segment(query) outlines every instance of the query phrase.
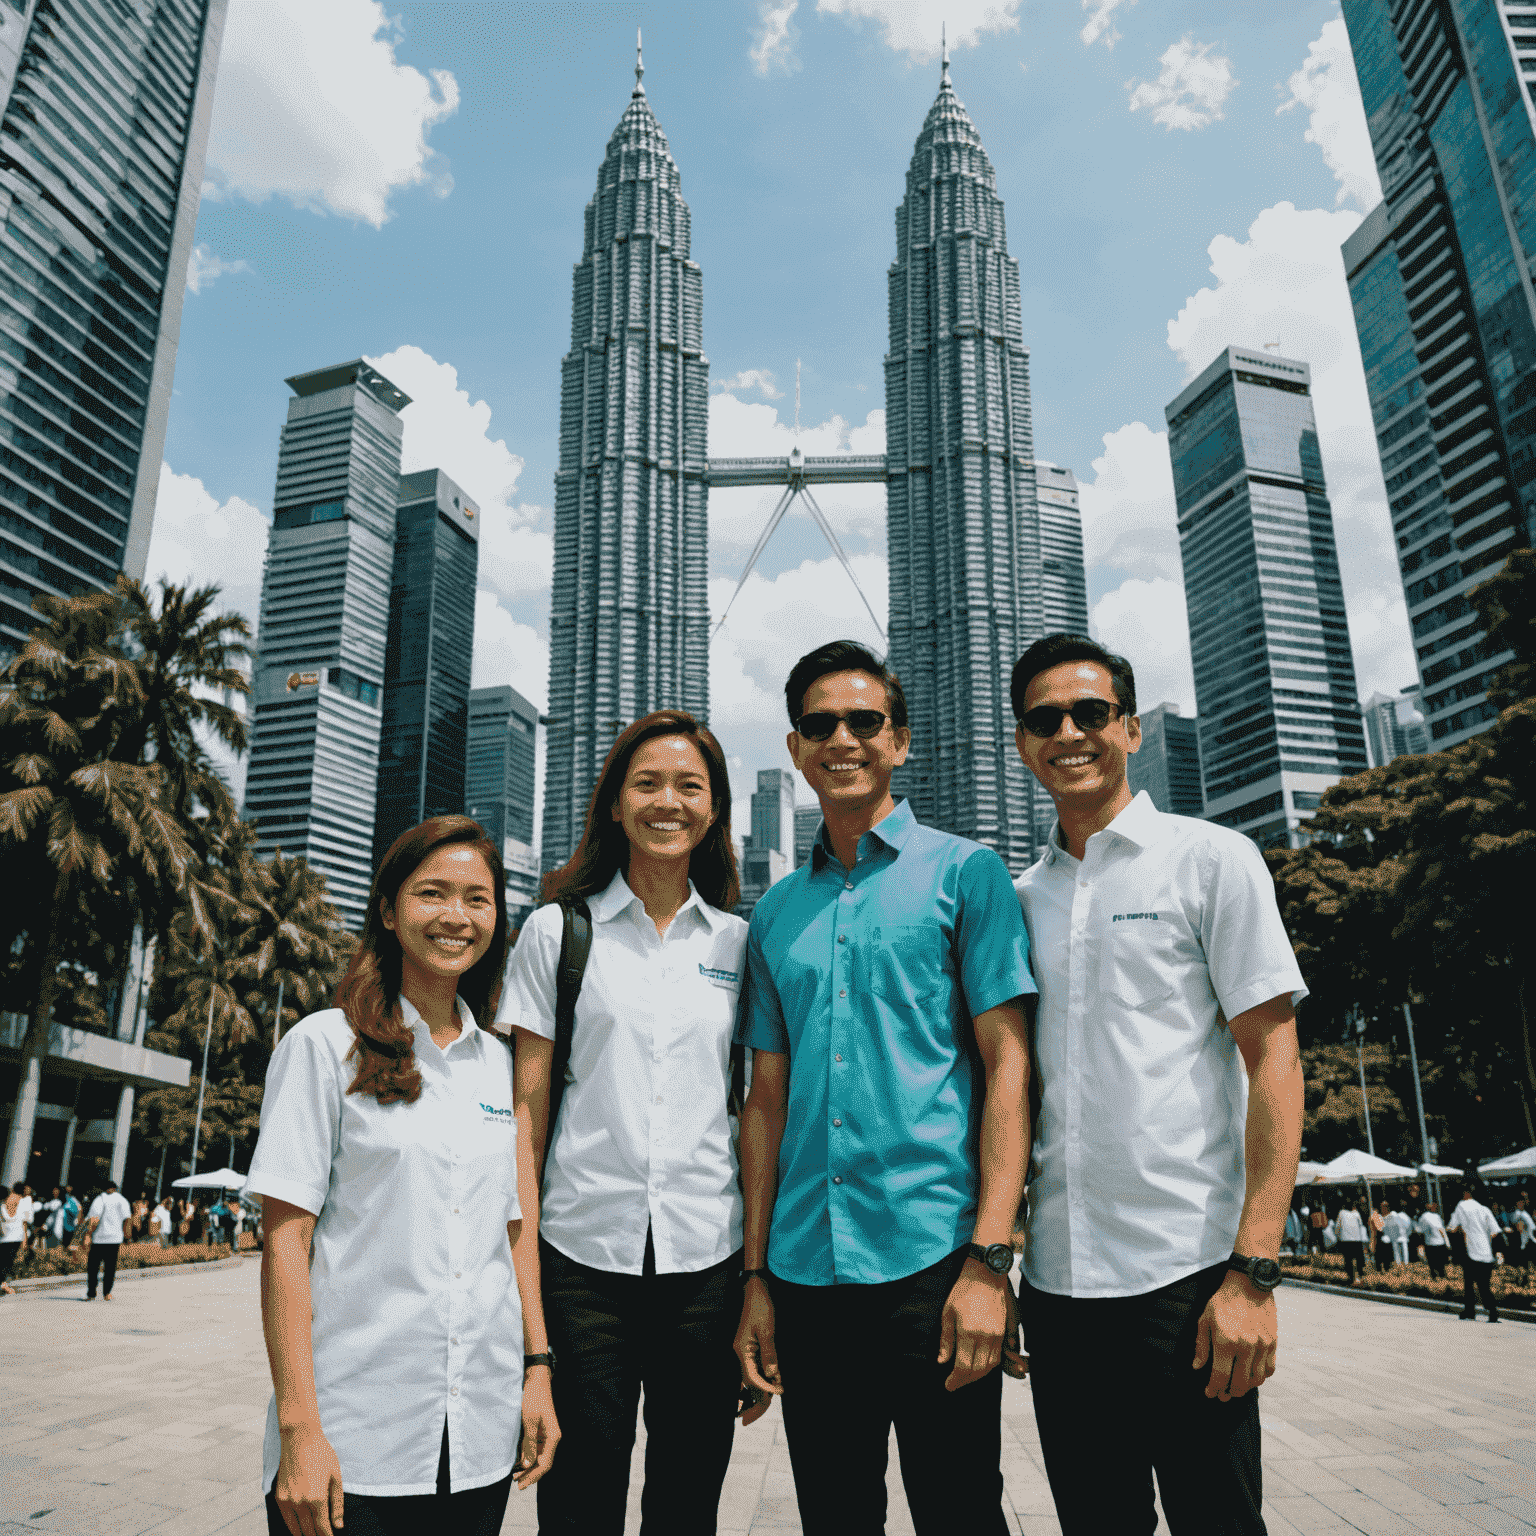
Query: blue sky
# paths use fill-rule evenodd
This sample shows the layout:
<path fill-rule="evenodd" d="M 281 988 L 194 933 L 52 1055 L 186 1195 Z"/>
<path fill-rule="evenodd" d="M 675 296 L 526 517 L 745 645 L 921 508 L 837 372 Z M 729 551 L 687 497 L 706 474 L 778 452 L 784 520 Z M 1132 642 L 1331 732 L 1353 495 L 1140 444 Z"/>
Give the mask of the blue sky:
<path fill-rule="evenodd" d="M 1138 663 L 1144 699 L 1193 706 L 1162 407 L 1224 344 L 1273 341 L 1313 364 L 1326 470 L 1333 492 L 1363 695 L 1408 684 L 1413 668 L 1338 247 L 1378 196 L 1338 8 L 1332 0 L 1200 5 L 1172 0 L 831 0 L 729 5 L 403 3 L 387 15 L 374 0 L 232 0 L 165 456 L 151 572 L 218 580 L 253 621 L 288 374 L 366 354 L 419 401 L 406 412 L 406 468 L 439 463 L 486 506 L 475 681 L 510 681 L 541 703 L 547 686 L 547 583 L 560 359 L 569 344 L 570 277 L 603 149 L 631 90 L 635 25 L 645 30 L 646 89 L 679 165 L 705 284 L 704 338 L 712 373 L 711 452 L 787 450 L 796 358 L 804 360 L 803 443 L 810 452 L 882 448 L 887 271 L 910 149 L 937 88 L 939 22 L 948 23 L 954 82 L 994 162 L 1020 272 L 1038 455 L 1072 467 L 1083 482 L 1095 630 Z M 786 521 L 712 651 L 713 716 L 745 789 L 755 768 L 786 765 L 779 686 L 793 655 L 823 637 L 871 634 L 856 597 L 808 518 Z M 885 603 L 883 492 L 855 487 L 823 501 L 878 612 Z M 711 498 L 711 604 L 722 608 L 773 498 L 739 491 Z"/>

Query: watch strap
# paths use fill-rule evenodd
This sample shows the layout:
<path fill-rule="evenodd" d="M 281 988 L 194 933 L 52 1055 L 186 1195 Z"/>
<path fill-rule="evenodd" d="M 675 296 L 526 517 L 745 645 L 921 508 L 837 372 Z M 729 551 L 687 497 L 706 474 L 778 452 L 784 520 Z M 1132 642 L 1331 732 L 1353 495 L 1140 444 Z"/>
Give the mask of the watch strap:
<path fill-rule="evenodd" d="M 1243 1274 L 1256 1288 L 1266 1292 L 1271 1292 L 1277 1288 L 1283 1278 L 1283 1274 L 1278 1264 L 1273 1261 L 1266 1261 L 1274 1265 L 1275 1277 L 1272 1283 L 1265 1283 L 1258 1278 L 1255 1272 L 1259 1265 L 1266 1262 L 1260 1258 L 1241 1255 L 1234 1253 L 1228 1259 L 1226 1268 Z"/>
<path fill-rule="evenodd" d="M 760 1279 L 767 1283 L 770 1272 L 765 1266 L 757 1268 L 746 1268 L 741 1271 L 740 1279 L 743 1286 L 751 1279 Z"/>
<path fill-rule="evenodd" d="M 981 1245 L 971 1241 L 967 1246 L 967 1255 L 980 1263 L 991 1273 L 997 1275 L 1005 1275 L 1012 1266 L 1014 1256 L 1011 1247 L 1005 1244 Z M 992 1253 L 1006 1254 L 1007 1262 L 1005 1267 L 1000 1268 L 991 1261 Z"/>
<path fill-rule="evenodd" d="M 556 1364 L 556 1358 L 553 1351 L 524 1355 L 524 1371 L 533 1366 L 543 1366 L 553 1371 Z"/>

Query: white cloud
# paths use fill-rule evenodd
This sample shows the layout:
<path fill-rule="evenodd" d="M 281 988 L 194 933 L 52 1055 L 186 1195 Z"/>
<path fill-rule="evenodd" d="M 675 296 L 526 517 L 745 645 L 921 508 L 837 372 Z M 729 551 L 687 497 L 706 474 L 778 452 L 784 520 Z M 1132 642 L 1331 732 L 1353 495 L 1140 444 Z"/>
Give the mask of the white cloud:
<path fill-rule="evenodd" d="M 451 72 L 433 69 L 430 78 L 395 59 L 399 28 L 376 0 L 232 0 L 225 29 L 207 161 L 206 196 L 243 198 L 259 203 L 275 194 L 304 209 L 332 212 L 379 227 L 391 216 L 390 199 L 399 190 L 424 184 L 444 196 L 453 186 L 444 161 L 427 143 L 430 130 L 457 110 L 460 91 Z"/>
<path fill-rule="evenodd" d="M 939 58 L 941 28 L 945 28 L 950 49 L 975 46 L 985 32 L 1003 33 L 1019 30 L 1020 0 L 817 0 L 818 14 L 873 21 L 880 27 L 883 42 L 894 51 L 905 52 L 913 62 L 928 62 Z"/>
<path fill-rule="evenodd" d="M 1090 631 L 1101 643 L 1130 660 L 1136 675 L 1138 708 L 1146 710 L 1166 701 L 1178 704 L 1185 714 L 1195 714 L 1195 697 L 1187 614 L 1182 579 L 1158 577 L 1149 580 L 1131 579 L 1099 599 L 1090 616 Z"/>
<path fill-rule="evenodd" d="M 742 370 L 731 378 L 712 381 L 711 390 L 718 393 L 730 393 L 758 391 L 764 400 L 773 400 L 783 398 L 785 392 L 776 387 L 776 376 L 772 371 L 761 369 Z"/>
<path fill-rule="evenodd" d="M 800 32 L 792 24 L 799 0 L 783 0 L 777 4 L 772 0 L 762 0 L 758 11 L 759 22 L 749 54 L 755 72 L 764 77 L 776 70 L 788 73 L 801 68 L 796 50 Z"/>
<path fill-rule="evenodd" d="M 1138 420 L 1103 436 L 1105 454 L 1093 461 L 1094 481 L 1080 483 L 1085 563 L 1090 568 L 1106 566 L 1182 582 L 1177 532 L 1177 515 L 1166 431 L 1155 432 Z"/>
<path fill-rule="evenodd" d="M 1215 283 L 1195 293 L 1168 327 L 1168 342 L 1192 379 L 1229 343 L 1254 347 L 1279 337 L 1279 354 L 1309 363 L 1323 464 L 1333 511 L 1346 604 L 1350 617 L 1361 697 L 1378 690 L 1395 693 L 1416 675 L 1356 331 L 1339 246 L 1361 221 L 1354 211 L 1300 210 L 1283 203 L 1260 212 L 1243 242 L 1221 234 L 1207 247 Z"/>
<path fill-rule="evenodd" d="M 1287 79 L 1288 98 L 1277 110 L 1277 115 L 1301 106 L 1308 112 L 1309 124 L 1304 136 L 1307 142 L 1316 144 L 1339 183 L 1336 206 L 1351 198 L 1362 211 L 1368 211 L 1381 200 L 1382 193 L 1345 22 L 1339 17 L 1324 24 L 1319 36 L 1310 43 L 1306 63 Z"/>
<path fill-rule="evenodd" d="M 1106 48 L 1111 49 L 1122 35 L 1113 22 L 1113 14 L 1122 4 L 1133 5 L 1137 0 L 1081 0 L 1083 10 L 1091 12 L 1080 33 L 1081 41 L 1087 46 L 1091 46 L 1102 37 Z"/>
<path fill-rule="evenodd" d="M 459 387 L 457 371 L 451 364 L 439 362 L 416 345 L 403 345 L 387 355 L 367 360 L 413 399 L 401 414 L 404 431 L 402 473 L 439 467 L 480 505 L 479 584 L 507 600 L 547 593 L 552 579 L 552 520 L 547 509 L 531 504 L 514 504 L 514 492 L 525 461 L 508 449 L 504 439 L 491 437 L 491 408 L 485 400 L 471 401 L 468 391 Z"/>
<path fill-rule="evenodd" d="M 511 685 L 542 711 L 547 709 L 549 670 L 549 649 L 547 637 L 514 617 L 498 601 L 494 593 L 483 588 L 476 593 L 475 635 L 471 683 L 473 688 Z"/>
<path fill-rule="evenodd" d="M 1222 105 L 1239 82 L 1233 76 L 1229 59 L 1213 52 L 1214 44 L 1198 44 L 1188 35 L 1168 48 L 1160 57 L 1161 71 L 1156 82 L 1127 82 L 1130 110 L 1134 112 L 1145 108 L 1152 110 L 1153 121 L 1170 129 L 1189 131 L 1203 128 L 1223 118 Z"/>
<path fill-rule="evenodd" d="M 195 476 L 175 473 L 167 463 L 162 465 L 145 575 L 151 584 L 163 577 L 178 585 L 199 586 L 215 581 L 222 589 L 221 606 L 246 618 L 254 634 L 258 622 L 263 567 L 270 523 L 253 504 L 237 496 L 220 503 Z"/>
<path fill-rule="evenodd" d="M 836 638 L 852 638 L 882 652 L 883 647 L 846 573 L 830 554 L 826 559 L 806 562 L 771 579 L 753 574 L 735 604 L 725 627 L 713 639 L 710 653 L 711 723 L 731 764 L 737 829 L 749 826 L 748 802 L 759 768 L 793 768 L 783 740 L 788 730 L 782 684 L 795 660 L 814 647 Z M 887 619 L 888 567 L 883 553 L 851 556 L 855 573 L 883 626 Z M 735 577 L 717 576 L 709 584 L 710 611 L 718 615 L 734 591 Z M 801 780 L 797 791 L 803 804 L 814 799 Z"/>
<path fill-rule="evenodd" d="M 199 294 L 222 275 L 252 271 L 245 259 L 226 261 L 218 257 L 207 244 L 199 244 L 191 251 L 188 261 L 186 280 L 188 290 L 194 294 Z"/>

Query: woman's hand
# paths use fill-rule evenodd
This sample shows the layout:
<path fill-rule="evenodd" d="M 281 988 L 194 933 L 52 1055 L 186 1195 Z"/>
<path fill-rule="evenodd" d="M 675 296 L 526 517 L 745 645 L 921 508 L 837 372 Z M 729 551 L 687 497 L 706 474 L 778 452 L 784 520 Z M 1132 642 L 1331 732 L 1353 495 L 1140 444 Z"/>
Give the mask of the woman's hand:
<path fill-rule="evenodd" d="M 318 1423 L 299 1426 L 282 1432 L 280 1463 L 274 1486 L 275 1502 L 291 1536 L 329 1536 L 343 1528 L 343 1489 L 339 1461 Z"/>
<path fill-rule="evenodd" d="M 524 1490 L 536 1483 L 550 1470 L 561 1435 L 553 1405 L 551 1372 L 548 1366 L 536 1366 L 524 1376 L 522 1403 L 523 1434 L 518 1460 L 513 1469 L 515 1482 L 519 1490 Z"/>

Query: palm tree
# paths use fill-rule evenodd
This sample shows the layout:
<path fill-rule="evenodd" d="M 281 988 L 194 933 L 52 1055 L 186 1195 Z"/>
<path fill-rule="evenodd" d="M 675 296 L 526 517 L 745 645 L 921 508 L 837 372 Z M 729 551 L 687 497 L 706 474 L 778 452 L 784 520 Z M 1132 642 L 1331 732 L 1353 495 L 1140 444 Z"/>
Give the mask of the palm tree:
<path fill-rule="evenodd" d="M 63 599 L 40 595 L 34 603 L 44 621 L 0 677 L 0 850 L 16 855 L 16 867 L 40 877 L 42 953 L 28 1005 L 29 1022 L 1 1178 L 9 1184 L 27 1173 L 43 1064 L 47 1056 L 66 927 L 72 904 L 91 898 L 152 907 L 186 888 L 195 860 L 181 819 L 171 801 L 166 765 L 123 760 L 114 753 L 136 722 L 146 697 L 137 664 L 123 653 L 119 640 L 123 595 L 115 591 Z"/>

